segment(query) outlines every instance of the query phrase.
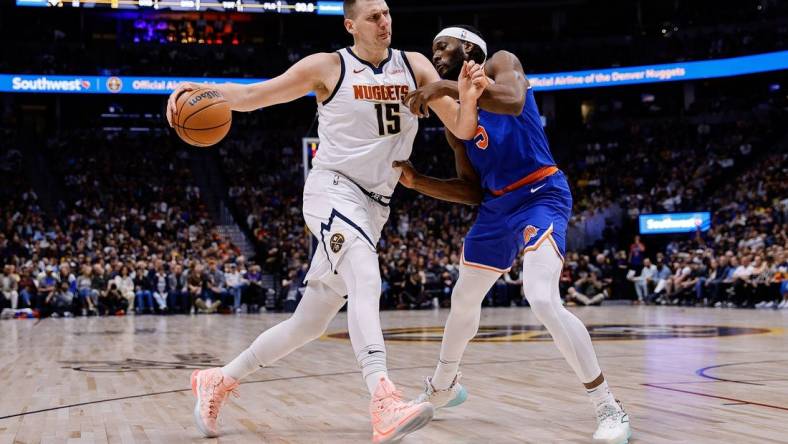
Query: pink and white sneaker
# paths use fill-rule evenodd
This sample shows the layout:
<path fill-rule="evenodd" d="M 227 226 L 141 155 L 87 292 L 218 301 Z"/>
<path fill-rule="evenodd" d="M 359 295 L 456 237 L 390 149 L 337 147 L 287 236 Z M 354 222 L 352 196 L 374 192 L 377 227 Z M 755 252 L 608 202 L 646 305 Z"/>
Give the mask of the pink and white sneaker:
<path fill-rule="evenodd" d="M 195 370 L 191 376 L 191 384 L 193 392 L 197 398 L 194 413 L 195 422 L 200 431 L 207 437 L 214 437 L 218 436 L 218 426 L 217 422 L 219 411 L 231 393 L 238 398 L 238 394 L 235 390 L 239 386 L 239 382 L 228 376 L 223 375 L 220 368 L 212 368 L 205 370 Z"/>
<path fill-rule="evenodd" d="M 385 377 L 382 376 L 370 403 L 370 410 L 373 432 L 372 443 L 391 443 L 398 442 L 405 436 L 423 427 L 430 422 L 434 414 L 434 408 L 429 402 L 403 402 L 401 393 L 397 391 L 393 383 Z"/>

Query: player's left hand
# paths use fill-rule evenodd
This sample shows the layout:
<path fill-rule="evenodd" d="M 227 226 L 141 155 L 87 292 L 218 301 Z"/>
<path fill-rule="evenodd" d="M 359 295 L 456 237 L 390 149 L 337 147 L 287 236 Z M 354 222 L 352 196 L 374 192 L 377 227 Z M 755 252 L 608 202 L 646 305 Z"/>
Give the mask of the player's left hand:
<path fill-rule="evenodd" d="M 481 95 L 486 87 L 489 86 L 489 80 L 484 71 L 484 66 L 472 61 L 465 61 L 458 79 L 458 87 L 460 94 L 460 100 L 471 100 L 476 101 Z"/>
<path fill-rule="evenodd" d="M 410 161 L 394 161 L 392 165 L 395 168 L 400 168 L 402 171 L 399 181 L 405 187 L 410 189 L 414 188 L 415 184 L 415 180 L 419 173 L 415 169 Z"/>
<path fill-rule="evenodd" d="M 410 108 L 411 112 L 421 118 L 425 117 L 429 117 L 429 108 L 428 103 L 445 95 L 442 89 L 440 80 L 424 86 L 408 93 L 403 99 L 403 103 Z"/>

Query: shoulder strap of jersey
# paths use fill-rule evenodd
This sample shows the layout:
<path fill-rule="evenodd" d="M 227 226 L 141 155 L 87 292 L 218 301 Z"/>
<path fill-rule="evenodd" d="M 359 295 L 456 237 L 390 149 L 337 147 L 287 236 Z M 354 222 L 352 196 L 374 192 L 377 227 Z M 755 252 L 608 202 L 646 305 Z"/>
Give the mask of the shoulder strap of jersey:
<path fill-rule="evenodd" d="M 324 107 L 332 100 L 340 89 L 344 81 L 346 70 L 345 58 L 340 50 L 336 51 L 340 59 L 340 74 L 337 82 L 330 96 L 324 101 L 321 103 Z"/>
<path fill-rule="evenodd" d="M 408 58 L 406 52 L 400 49 L 400 53 L 404 63 L 411 77 L 416 88 L 420 87 L 419 86 L 417 79 Z"/>

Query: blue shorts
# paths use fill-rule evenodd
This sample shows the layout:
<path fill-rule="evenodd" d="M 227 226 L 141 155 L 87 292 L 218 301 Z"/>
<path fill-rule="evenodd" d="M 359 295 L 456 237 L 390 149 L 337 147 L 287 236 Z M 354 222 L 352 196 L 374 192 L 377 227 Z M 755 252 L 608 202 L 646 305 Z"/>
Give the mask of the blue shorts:
<path fill-rule="evenodd" d="M 517 255 L 523 250 L 536 249 L 543 242 L 550 242 L 562 258 L 565 253 L 566 231 L 571 214 L 572 198 L 566 177 L 559 171 L 550 176 L 498 197 L 487 195 L 481 206 L 477 219 L 465 239 L 463 253 L 463 262 L 468 265 L 504 272 L 510 269 Z"/>

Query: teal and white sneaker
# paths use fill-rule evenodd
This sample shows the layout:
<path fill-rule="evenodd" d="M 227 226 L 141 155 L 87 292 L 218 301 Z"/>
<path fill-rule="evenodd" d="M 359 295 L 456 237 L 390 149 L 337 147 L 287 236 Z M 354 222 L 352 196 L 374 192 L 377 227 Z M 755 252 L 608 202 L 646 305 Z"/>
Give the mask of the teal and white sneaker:
<path fill-rule="evenodd" d="M 458 372 L 451 384 L 447 389 L 438 390 L 433 387 L 430 377 L 425 378 L 425 388 L 423 393 L 419 395 L 416 402 L 429 402 L 437 409 L 452 407 L 462 404 L 468 397 L 467 392 L 463 386 L 459 382 L 462 374 Z"/>
<path fill-rule="evenodd" d="M 629 416 L 624 410 L 620 401 L 616 400 L 616 403 L 609 403 L 601 405 L 597 410 L 597 417 L 598 427 L 593 436 L 593 442 L 601 444 L 627 444 L 632 434 L 630 426 Z"/>

